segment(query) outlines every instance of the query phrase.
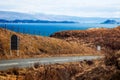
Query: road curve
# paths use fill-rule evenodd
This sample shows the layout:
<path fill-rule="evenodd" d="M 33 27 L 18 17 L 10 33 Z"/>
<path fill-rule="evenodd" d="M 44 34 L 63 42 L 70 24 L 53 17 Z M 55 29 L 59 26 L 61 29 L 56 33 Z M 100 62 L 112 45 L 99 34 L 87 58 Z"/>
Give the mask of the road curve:
<path fill-rule="evenodd" d="M 7 60 L 0 60 L 0 70 L 6 70 L 12 68 L 17 68 L 30 67 L 35 63 L 43 64 L 47 65 L 48 64 L 60 63 L 69 62 L 73 62 L 85 60 L 89 60 L 101 58 L 104 56 L 80 56 L 78 57 L 56 57 L 42 58 L 36 58 L 22 59 Z"/>

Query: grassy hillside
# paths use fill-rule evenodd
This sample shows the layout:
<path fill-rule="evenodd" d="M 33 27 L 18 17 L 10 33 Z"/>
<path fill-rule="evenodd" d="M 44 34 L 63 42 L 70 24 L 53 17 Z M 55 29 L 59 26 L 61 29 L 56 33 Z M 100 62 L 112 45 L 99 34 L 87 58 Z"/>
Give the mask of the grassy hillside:
<path fill-rule="evenodd" d="M 80 43 L 82 42 L 83 44 L 87 44 L 88 46 L 95 47 L 98 45 L 102 46 L 102 48 L 106 48 L 104 49 L 108 48 L 112 50 L 120 50 L 120 26 L 117 27 L 112 29 L 99 28 L 86 30 L 84 31 L 77 30 L 75 31 L 68 31 L 58 32 L 50 36 L 56 38 L 63 39 L 70 42 L 72 41 Z"/>
<path fill-rule="evenodd" d="M 14 34 L 16 34 L 20 39 L 20 48 L 19 53 L 20 51 L 20 55 L 19 57 L 21 58 L 26 57 L 30 57 L 45 56 L 55 56 L 67 54 L 73 55 L 77 54 L 75 55 L 84 54 L 97 54 L 96 50 L 93 49 L 84 45 L 81 45 L 75 42 L 69 42 L 62 40 L 54 38 L 49 37 L 35 36 L 22 34 L 13 32 L 8 30 L 2 29 L 0 29 L 0 59 L 5 58 L 10 58 L 10 36 Z M 16 51 L 12 51 L 12 57 L 16 57 L 17 59 L 17 56 Z"/>
<path fill-rule="evenodd" d="M 32 57 L 38 55 L 44 54 L 43 56 L 45 56 L 45 54 L 54 55 L 58 54 L 62 55 L 63 54 L 76 54 L 87 53 L 85 54 L 97 53 L 95 49 L 88 47 L 91 46 L 97 45 L 98 42 L 100 42 L 103 47 L 106 47 L 113 50 L 118 50 L 114 52 L 111 52 L 113 51 L 107 53 L 105 57 L 106 58 L 95 60 L 86 60 L 78 62 L 67 63 L 61 64 L 55 63 L 57 64 L 43 65 L 42 65 L 38 63 L 33 64 L 33 67 L 29 68 L 25 68 L 21 69 L 15 68 L 8 70 L 4 71 L 0 71 L 0 80 L 45 80 L 120 80 L 120 57 L 119 44 L 118 44 L 120 39 L 119 38 L 120 27 L 116 27 L 118 28 L 110 29 L 92 29 L 84 31 L 70 31 L 66 31 L 62 33 L 61 32 L 57 34 L 56 37 L 54 34 L 54 37 L 59 38 L 61 39 L 57 39 L 48 37 L 35 36 L 19 34 L 17 33 L 2 29 L 0 29 L 0 52 L 2 55 L 2 57 L 6 55 L 8 56 L 9 54 L 9 46 L 8 41 L 9 43 L 10 34 L 15 34 L 20 37 L 20 53 L 24 56 Z M 111 40 L 107 42 L 112 44 L 110 45 L 108 45 L 106 40 L 105 42 L 104 39 Z M 95 43 L 96 38 L 98 38 L 96 42 Z M 85 35 L 86 33 L 86 36 L 83 36 L 83 34 Z M 66 33 L 67 35 L 66 37 L 65 35 Z M 68 34 L 69 35 L 71 36 L 68 37 Z M 94 35 L 93 33 L 94 31 Z"/>

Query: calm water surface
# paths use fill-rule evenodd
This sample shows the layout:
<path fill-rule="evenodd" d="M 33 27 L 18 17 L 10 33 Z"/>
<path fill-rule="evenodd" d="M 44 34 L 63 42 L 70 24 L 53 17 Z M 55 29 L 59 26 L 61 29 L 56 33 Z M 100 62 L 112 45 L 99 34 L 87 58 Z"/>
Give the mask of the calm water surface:
<path fill-rule="evenodd" d="M 98 28 L 102 27 L 107 28 L 113 28 L 119 25 L 115 24 L 88 24 L 82 23 L 84 24 L 78 23 L 3 23 L 5 24 L 1 23 L 0 22 L 0 27 L 4 27 L 8 29 L 13 31 L 22 33 L 35 35 L 48 36 L 56 32 L 68 30 L 85 30 L 91 28 Z"/>

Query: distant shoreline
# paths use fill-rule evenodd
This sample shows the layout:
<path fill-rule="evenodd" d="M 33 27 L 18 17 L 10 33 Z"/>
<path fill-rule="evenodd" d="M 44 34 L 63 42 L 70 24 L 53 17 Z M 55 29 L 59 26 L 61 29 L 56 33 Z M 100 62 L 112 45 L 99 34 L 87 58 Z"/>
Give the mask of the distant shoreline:
<path fill-rule="evenodd" d="M 42 20 L 10 20 L 0 19 L 0 23 L 76 23 L 78 22 L 68 21 L 54 21 Z"/>

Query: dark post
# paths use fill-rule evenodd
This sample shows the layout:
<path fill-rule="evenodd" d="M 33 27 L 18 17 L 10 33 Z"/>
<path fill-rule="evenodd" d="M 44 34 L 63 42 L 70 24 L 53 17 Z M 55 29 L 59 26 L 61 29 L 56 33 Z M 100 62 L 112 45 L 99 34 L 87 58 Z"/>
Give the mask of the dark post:
<path fill-rule="evenodd" d="M 9 50 L 17 50 L 17 57 L 19 54 L 18 50 L 19 52 L 19 39 L 16 35 L 12 35 L 11 38 L 10 42 L 11 40 L 10 44 L 11 43 L 10 47 L 11 49 Z M 12 53 L 11 52 L 11 54 L 12 54 Z"/>

